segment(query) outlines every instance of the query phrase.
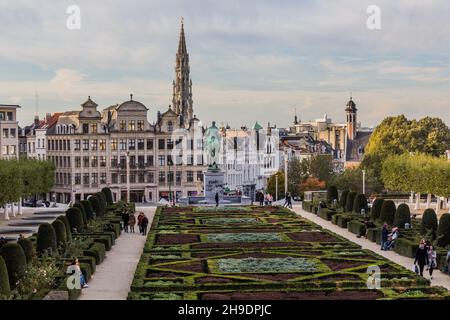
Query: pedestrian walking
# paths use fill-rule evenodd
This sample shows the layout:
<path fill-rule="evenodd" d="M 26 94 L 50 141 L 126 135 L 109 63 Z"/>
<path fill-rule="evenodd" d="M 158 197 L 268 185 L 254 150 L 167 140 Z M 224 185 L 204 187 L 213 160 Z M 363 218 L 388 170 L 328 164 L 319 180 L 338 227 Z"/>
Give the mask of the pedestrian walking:
<path fill-rule="evenodd" d="M 135 233 L 134 227 L 136 223 L 136 219 L 134 213 L 130 213 L 129 218 L 128 225 L 131 233 Z"/>
<path fill-rule="evenodd" d="M 219 205 L 219 196 L 218 192 L 216 192 L 215 197 L 216 207 L 220 206 Z"/>
<path fill-rule="evenodd" d="M 272 206 L 273 198 L 271 194 L 268 194 L 268 200 L 269 206 Z"/>
<path fill-rule="evenodd" d="M 450 275 L 450 249 L 447 253 L 446 258 L 446 264 L 447 270 L 446 270 L 449 275 Z"/>
<path fill-rule="evenodd" d="M 140 233 L 143 234 L 143 230 L 142 221 L 144 217 L 144 216 L 143 212 L 140 212 L 137 219 L 137 222 L 139 230 Z"/>
<path fill-rule="evenodd" d="M 414 263 L 414 265 L 418 265 L 420 275 L 423 276 L 423 271 L 426 264 L 427 266 L 428 262 L 428 253 L 425 245 L 425 241 L 422 239 L 420 243 L 418 249 L 417 247 Z"/>
<path fill-rule="evenodd" d="M 381 250 L 385 250 L 385 246 L 388 240 L 388 226 L 385 222 L 383 225 L 383 227 L 381 233 Z"/>
<path fill-rule="evenodd" d="M 287 191 L 285 194 L 285 201 L 283 207 L 287 207 L 289 204 L 288 196 L 289 194 Z"/>
<path fill-rule="evenodd" d="M 292 196 L 290 192 L 288 192 L 288 197 L 287 195 L 288 203 L 288 207 L 292 209 Z"/>
<path fill-rule="evenodd" d="M 147 227 L 149 222 L 147 217 L 144 215 L 143 214 L 142 223 L 141 221 L 142 227 L 142 234 L 145 236 L 147 233 Z"/>
<path fill-rule="evenodd" d="M 437 266 L 437 255 L 434 246 L 430 244 L 428 248 L 428 266 L 427 266 L 431 281 L 433 278 L 433 271 Z"/>
<path fill-rule="evenodd" d="M 122 218 L 124 230 L 127 234 L 128 232 L 128 228 L 129 218 L 129 214 L 125 211 L 124 213 L 123 211 Z"/>

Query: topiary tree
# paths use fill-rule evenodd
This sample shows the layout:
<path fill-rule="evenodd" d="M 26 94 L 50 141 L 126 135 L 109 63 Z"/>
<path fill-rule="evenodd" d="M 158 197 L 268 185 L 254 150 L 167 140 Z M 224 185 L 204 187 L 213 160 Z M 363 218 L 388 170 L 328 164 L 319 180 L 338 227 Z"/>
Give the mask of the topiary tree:
<path fill-rule="evenodd" d="M 365 213 L 368 213 L 368 204 L 366 196 L 363 194 L 358 194 L 355 198 L 353 204 L 353 212 L 356 213 L 360 214 L 363 209 Z"/>
<path fill-rule="evenodd" d="M 332 185 L 327 188 L 327 202 L 332 204 L 333 200 L 338 200 L 338 191 L 336 187 L 337 186 Z"/>
<path fill-rule="evenodd" d="M 99 200 L 102 212 L 102 215 L 106 213 L 107 205 L 106 197 L 104 193 L 100 192 L 99 192 L 95 194 Z"/>
<path fill-rule="evenodd" d="M 83 221 L 83 225 L 85 228 L 88 224 L 88 220 L 87 215 L 85 211 L 84 207 L 81 203 L 77 201 L 73 206 L 74 207 L 79 209 L 82 215 Z"/>
<path fill-rule="evenodd" d="M 88 201 L 90 202 L 94 212 L 96 216 L 102 216 L 102 211 L 100 201 L 96 195 L 93 195 L 89 197 Z"/>
<path fill-rule="evenodd" d="M 355 200 L 356 194 L 355 192 L 349 192 L 347 196 L 346 201 L 345 210 L 348 212 L 352 212 L 353 208 L 354 198 Z"/>
<path fill-rule="evenodd" d="M 107 204 L 110 205 L 114 203 L 113 199 L 113 195 L 111 189 L 107 187 L 104 187 L 101 191 L 105 196 Z"/>
<path fill-rule="evenodd" d="M 407 223 L 411 225 L 411 216 L 410 209 L 408 205 L 404 203 L 401 203 L 397 208 L 394 218 L 394 224 L 395 226 L 400 228 L 404 228 L 405 224 Z"/>
<path fill-rule="evenodd" d="M 35 259 L 36 255 L 36 251 L 33 244 L 31 240 L 27 238 L 22 238 L 17 241 L 17 242 L 22 248 L 24 251 L 26 257 L 26 261 L 28 265 L 30 263 Z"/>
<path fill-rule="evenodd" d="M 84 208 L 86 215 L 86 216 L 88 220 L 92 220 L 94 218 L 93 209 L 93 208 L 90 201 L 86 200 L 83 200 L 80 202 Z"/>
<path fill-rule="evenodd" d="M 44 252 L 48 252 L 49 248 L 51 253 L 55 252 L 57 249 L 57 241 L 56 234 L 55 230 L 51 224 L 47 223 L 42 223 L 39 227 L 37 235 L 36 248 L 36 249 L 39 254 L 43 254 Z"/>
<path fill-rule="evenodd" d="M 84 225 L 81 211 L 77 208 L 74 207 L 70 208 L 66 211 L 66 217 L 69 223 L 71 230 L 72 230 L 76 229 L 77 232 L 82 232 L 84 228 Z"/>
<path fill-rule="evenodd" d="M 57 244 L 57 247 L 60 247 L 65 248 L 67 243 L 67 237 L 66 228 L 64 224 L 61 220 L 57 219 L 51 223 L 55 231 Z"/>
<path fill-rule="evenodd" d="M 61 215 L 59 216 L 58 216 L 57 220 L 59 220 L 64 223 L 66 234 L 66 241 L 69 242 L 71 241 L 72 237 L 70 225 L 66 217 L 67 216 Z"/>
<path fill-rule="evenodd" d="M 341 196 L 339 202 L 339 206 L 344 209 L 345 209 L 346 205 L 346 201 L 349 191 L 350 190 L 344 190 L 343 192 L 342 190 Z"/>
<path fill-rule="evenodd" d="M 372 205 L 371 212 L 371 217 L 374 221 L 379 219 L 380 217 L 381 210 L 384 200 L 385 199 L 380 198 L 376 198 L 373 203 Z"/>
<path fill-rule="evenodd" d="M 437 232 L 437 241 L 438 246 L 444 247 L 450 244 L 450 215 L 449 213 L 445 213 L 440 217 L 439 224 Z"/>
<path fill-rule="evenodd" d="M 1 248 L 0 253 L 3 258 L 6 265 L 6 268 L 8 272 L 9 283 L 11 288 L 14 289 L 17 282 L 24 274 L 25 269 L 26 265 L 26 257 L 24 252 L 21 246 L 16 243 L 7 243 Z"/>
<path fill-rule="evenodd" d="M 391 200 L 385 200 L 382 205 L 380 215 L 380 221 L 383 222 L 387 223 L 389 225 L 393 225 L 395 217 L 396 210 L 395 203 Z"/>
<path fill-rule="evenodd" d="M 11 294 L 9 279 L 8 272 L 5 262 L 2 256 L 0 256 L 0 300 L 3 299 L 7 299 Z"/>
<path fill-rule="evenodd" d="M 421 227 L 421 234 L 424 235 L 429 235 L 432 241 L 436 239 L 436 234 L 438 227 L 438 221 L 437 216 L 434 210 L 430 208 L 429 208 L 424 211 L 424 212 L 422 216 Z"/>

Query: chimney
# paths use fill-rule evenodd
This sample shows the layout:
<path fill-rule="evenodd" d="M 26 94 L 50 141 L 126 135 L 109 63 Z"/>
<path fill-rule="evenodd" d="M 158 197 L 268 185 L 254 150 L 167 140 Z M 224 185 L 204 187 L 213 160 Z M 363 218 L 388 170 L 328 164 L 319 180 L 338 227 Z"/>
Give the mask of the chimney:
<path fill-rule="evenodd" d="M 46 113 L 46 122 L 48 122 L 49 121 L 51 117 L 51 113 Z"/>
<path fill-rule="evenodd" d="M 34 118 L 34 124 L 36 128 L 39 124 L 39 116 L 36 115 Z"/>

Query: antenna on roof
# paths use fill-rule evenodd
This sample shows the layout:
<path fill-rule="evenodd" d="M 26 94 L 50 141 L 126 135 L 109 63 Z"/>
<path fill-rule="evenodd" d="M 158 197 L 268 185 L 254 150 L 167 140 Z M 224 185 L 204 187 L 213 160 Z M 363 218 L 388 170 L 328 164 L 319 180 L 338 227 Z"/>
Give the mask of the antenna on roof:
<path fill-rule="evenodd" d="M 38 92 L 36 89 L 35 98 L 35 115 L 38 115 Z"/>

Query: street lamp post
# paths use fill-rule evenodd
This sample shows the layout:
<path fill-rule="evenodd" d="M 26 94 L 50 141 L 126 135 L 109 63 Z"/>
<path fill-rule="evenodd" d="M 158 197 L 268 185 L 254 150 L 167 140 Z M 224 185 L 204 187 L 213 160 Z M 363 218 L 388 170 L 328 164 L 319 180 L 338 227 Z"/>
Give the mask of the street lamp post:
<path fill-rule="evenodd" d="M 284 189 L 286 195 L 288 191 L 288 163 L 287 154 L 287 150 L 285 150 L 284 153 Z"/>
<path fill-rule="evenodd" d="M 275 175 L 276 189 L 275 195 L 276 197 L 276 201 L 278 201 L 278 175 Z"/>
<path fill-rule="evenodd" d="M 363 194 L 365 194 L 365 175 L 366 171 L 364 170 L 362 170 L 363 178 L 363 183 L 362 187 L 363 189 Z"/>

